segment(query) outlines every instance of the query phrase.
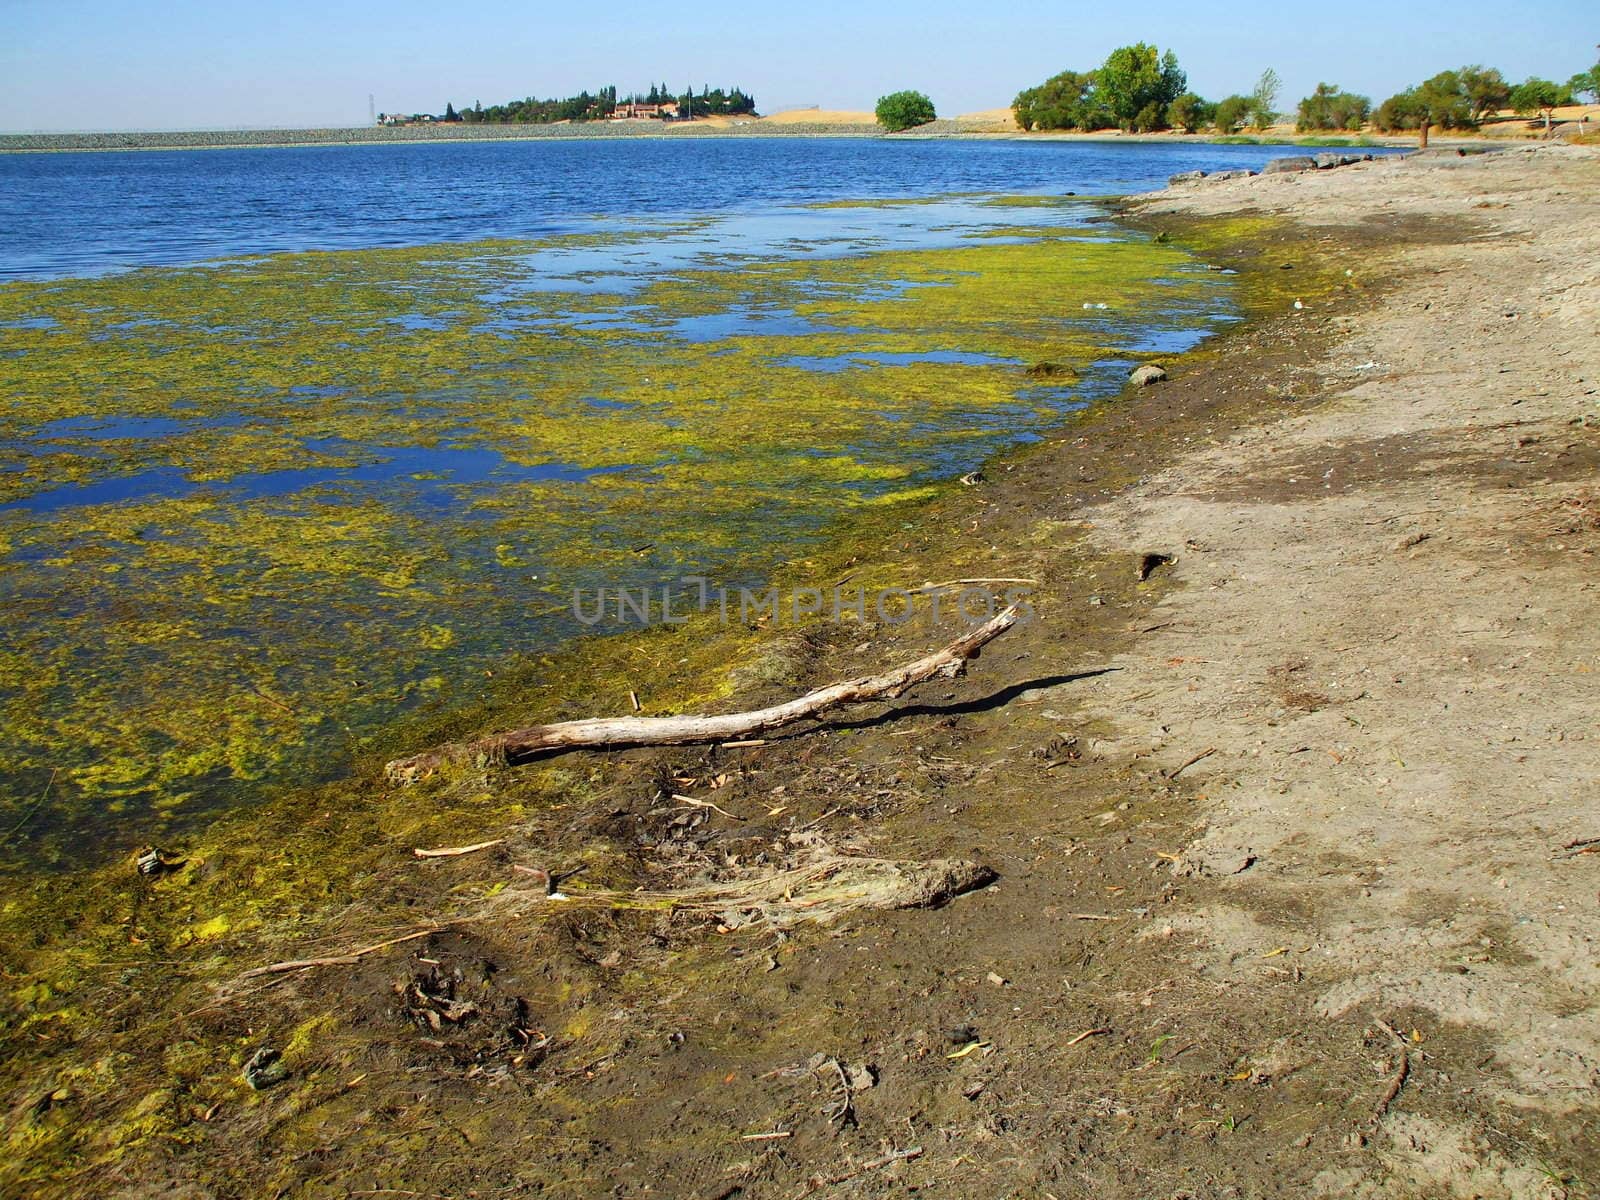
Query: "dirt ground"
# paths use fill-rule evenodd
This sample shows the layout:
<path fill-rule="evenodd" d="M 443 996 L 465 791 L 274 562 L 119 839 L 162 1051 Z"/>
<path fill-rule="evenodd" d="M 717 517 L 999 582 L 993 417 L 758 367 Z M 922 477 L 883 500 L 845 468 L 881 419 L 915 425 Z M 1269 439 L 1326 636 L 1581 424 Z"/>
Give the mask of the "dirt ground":
<path fill-rule="evenodd" d="M 1600 150 L 1543 147 L 1468 158 L 1389 160 L 1310 174 L 1196 184 L 1127 203 L 1126 219 L 1179 236 L 1243 218 L 1253 237 L 1215 237 L 1207 255 L 1255 286 L 1269 310 L 1206 350 L 1167 362 L 1172 378 L 1105 407 L 923 512 L 884 550 L 904 579 L 1037 578 L 1037 617 L 989 646 L 966 675 L 754 746 L 568 755 L 554 762 L 571 795 L 510 828 L 463 831 L 505 841 L 483 852 L 407 865 L 373 892 L 426 920 L 461 895 L 491 895 L 473 917 L 352 962 L 256 979 L 190 1014 L 151 1058 L 146 1106 L 178 1124 L 29 1193 L 132 1196 L 991 1197 L 1580 1197 L 1600 1190 L 1600 853 L 1598 706 L 1600 486 Z M 900 626 L 823 625 L 781 636 L 743 682 L 739 707 L 919 656 L 960 628 L 922 618 Z M 200 1048 L 224 1043 L 280 1049 L 288 1077 L 222 1085 Z M 515 768 L 415 785 L 417 805 L 447 804 L 470 789 L 516 787 Z M 29 1100 L 28 1122 L 95 1121 L 97 1101 L 63 1092 Z M 334 949 L 406 933 L 362 925 L 367 896 L 353 896 Z"/>

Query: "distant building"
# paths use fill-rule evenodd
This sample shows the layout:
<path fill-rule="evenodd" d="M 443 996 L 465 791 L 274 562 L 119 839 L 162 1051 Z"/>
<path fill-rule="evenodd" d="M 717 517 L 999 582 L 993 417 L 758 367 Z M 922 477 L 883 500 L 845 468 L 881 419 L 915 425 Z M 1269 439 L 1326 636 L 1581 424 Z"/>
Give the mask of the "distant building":
<path fill-rule="evenodd" d="M 678 105 L 672 101 L 655 104 L 637 102 L 629 100 L 619 102 L 612 111 L 610 118 L 614 120 L 633 119 L 674 119 L 678 113 Z"/>

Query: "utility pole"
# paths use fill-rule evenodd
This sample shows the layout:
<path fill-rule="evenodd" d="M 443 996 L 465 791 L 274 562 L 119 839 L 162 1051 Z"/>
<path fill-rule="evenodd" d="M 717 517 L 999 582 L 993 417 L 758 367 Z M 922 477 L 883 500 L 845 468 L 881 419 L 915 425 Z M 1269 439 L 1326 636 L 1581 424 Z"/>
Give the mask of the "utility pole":
<path fill-rule="evenodd" d="M 369 125 L 375 125 L 376 121 L 375 98 L 374 94 L 369 93 Z"/>

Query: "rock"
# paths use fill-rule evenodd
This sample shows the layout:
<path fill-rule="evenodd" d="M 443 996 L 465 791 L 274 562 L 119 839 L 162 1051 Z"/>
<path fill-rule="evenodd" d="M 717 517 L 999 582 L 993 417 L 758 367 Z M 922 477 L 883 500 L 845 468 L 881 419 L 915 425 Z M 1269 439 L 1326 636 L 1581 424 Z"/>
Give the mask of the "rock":
<path fill-rule="evenodd" d="M 1206 177 L 1208 183 L 1213 183 L 1252 177 L 1258 173 L 1254 170 L 1240 169 L 1231 169 L 1212 173 Z"/>
<path fill-rule="evenodd" d="M 1267 175 L 1283 173 L 1296 173 L 1316 169 L 1316 160 L 1308 156 L 1294 156 L 1274 159 L 1268 162 L 1262 170 L 1262 175 Z"/>
<path fill-rule="evenodd" d="M 1208 174 L 1203 170 L 1191 170 L 1169 176 L 1168 185 L 1175 186 L 1204 179 Z"/>
<path fill-rule="evenodd" d="M 287 1078 L 289 1073 L 286 1067 L 282 1064 L 280 1052 L 270 1047 L 263 1047 L 254 1053 L 243 1068 L 242 1076 L 253 1090 L 262 1090 L 281 1082 Z"/>
<path fill-rule="evenodd" d="M 1315 155 L 1313 161 L 1316 169 L 1331 169 L 1373 159 L 1371 154 L 1355 154 L 1339 152 L 1322 152 Z"/>
<path fill-rule="evenodd" d="M 1151 363 L 1140 366 L 1133 370 L 1129 376 L 1130 382 L 1137 386 L 1147 386 L 1168 379 L 1168 374 L 1164 368 L 1156 364 Z"/>

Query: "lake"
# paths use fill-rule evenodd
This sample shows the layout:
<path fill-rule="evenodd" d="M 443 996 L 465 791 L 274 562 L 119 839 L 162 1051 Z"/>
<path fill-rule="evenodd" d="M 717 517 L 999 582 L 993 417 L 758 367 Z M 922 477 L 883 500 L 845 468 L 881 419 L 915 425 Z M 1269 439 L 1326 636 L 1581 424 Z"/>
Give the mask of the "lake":
<path fill-rule="evenodd" d="M 0 865 L 69 865 L 176 835 L 212 814 L 255 803 L 274 786 L 344 772 L 367 740 L 411 714 L 472 699 L 501 662 L 637 619 L 583 621 L 572 597 L 625 587 L 686 596 L 695 577 L 753 588 L 851 514 L 909 512 L 951 480 L 1120 389 L 1131 363 L 1187 348 L 1233 319 L 1228 280 L 1179 249 L 1118 228 L 1086 197 L 1151 189 L 1179 170 L 1258 166 L 1282 148 L 1077 142 L 613 139 L 245 150 L 0 156 L 0 604 Z"/>

